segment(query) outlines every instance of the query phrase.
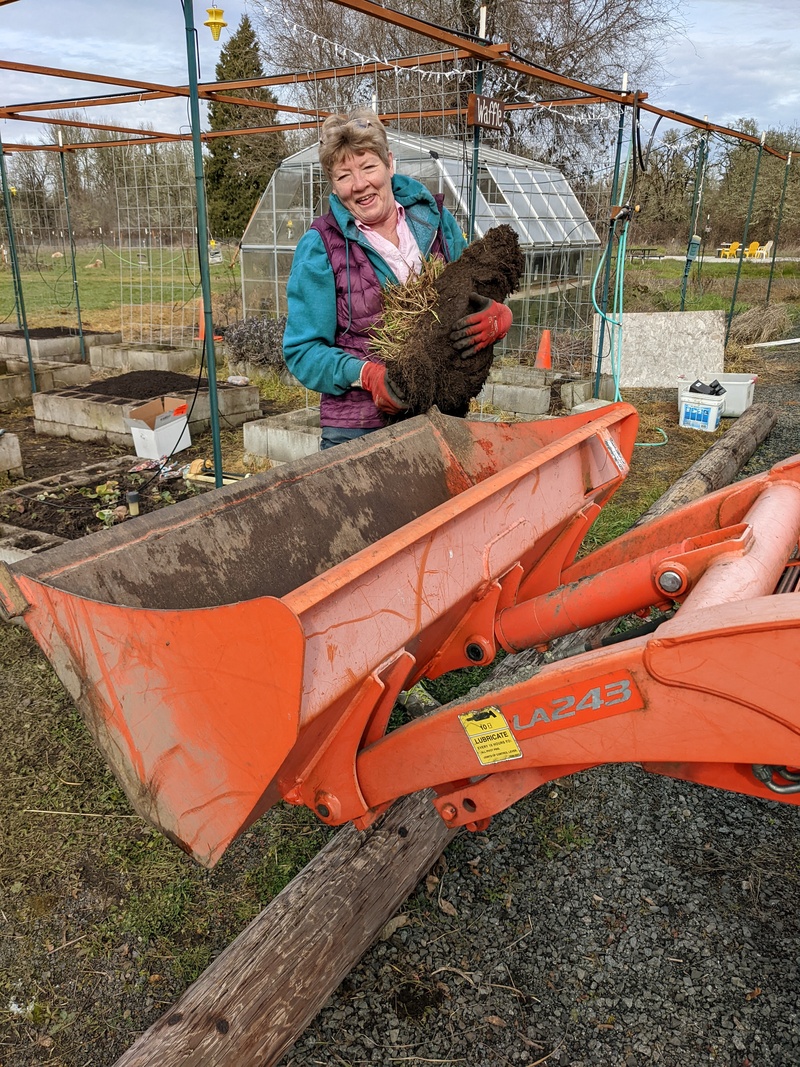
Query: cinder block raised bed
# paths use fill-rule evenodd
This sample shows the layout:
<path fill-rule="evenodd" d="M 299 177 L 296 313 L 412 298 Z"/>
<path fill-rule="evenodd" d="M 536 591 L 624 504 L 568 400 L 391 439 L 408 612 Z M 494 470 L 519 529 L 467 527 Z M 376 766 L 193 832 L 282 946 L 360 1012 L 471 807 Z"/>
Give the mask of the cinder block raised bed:
<path fill-rule="evenodd" d="M 480 401 L 497 409 L 523 416 L 539 416 L 548 414 L 555 400 L 567 412 L 591 398 L 594 390 L 594 378 L 582 377 L 555 370 L 546 370 L 529 367 L 501 368 L 494 368 L 479 397 Z M 610 376 L 602 375 L 600 392 L 603 399 L 612 399 L 614 390 L 613 381 Z"/>
<path fill-rule="evenodd" d="M 251 462 L 258 457 L 267 458 L 274 464 L 288 462 L 318 452 L 321 434 L 318 407 L 310 407 L 291 412 L 272 416 L 244 424 L 243 431 L 245 462 Z"/>
<path fill-rule="evenodd" d="M 0 357 L 0 410 L 7 410 L 31 395 L 31 384 L 28 361 L 15 358 Z M 38 392 L 59 388 L 64 388 L 89 383 L 92 371 L 87 363 L 56 363 L 52 362 L 40 363 L 34 362 L 34 375 Z"/>
<path fill-rule="evenodd" d="M 79 388 L 33 394 L 34 431 L 51 436 L 68 437 L 80 441 L 104 440 L 125 447 L 132 444 L 131 433 L 124 421 L 134 407 L 141 406 L 144 401 L 89 393 Z M 239 426 L 260 415 L 260 396 L 256 386 L 239 387 L 218 382 L 217 390 L 219 415 L 222 425 L 229 428 Z M 195 397 L 193 390 L 174 394 L 185 397 L 191 408 L 189 423 L 190 431 L 193 435 L 202 433 L 211 426 L 209 392 L 204 388 Z"/>
<path fill-rule="evenodd" d="M 112 476 L 117 472 L 129 470 L 139 459 L 135 456 L 126 456 L 106 461 L 101 464 L 91 464 L 73 471 L 58 474 L 25 484 L 26 495 L 30 495 L 70 485 L 87 485 L 98 479 Z M 12 563 L 65 542 L 63 538 L 50 533 L 18 527 L 8 523 L 0 523 L 0 562 Z M 19 498 L 16 490 L 0 491 L 0 507 L 9 503 L 15 503 Z"/>
<path fill-rule="evenodd" d="M 79 334 L 68 334 L 54 337 L 36 336 L 36 330 L 29 330 L 29 336 L 31 356 L 34 361 L 81 362 L 81 340 Z M 0 332 L 0 354 L 28 360 L 28 350 L 23 331 L 18 329 Z M 119 343 L 122 339 L 121 333 L 111 333 L 83 332 L 84 350 L 88 356 L 92 347 L 98 345 Z"/>
<path fill-rule="evenodd" d="M 199 364 L 200 355 L 199 350 L 189 347 L 181 348 L 159 345 L 113 344 L 93 345 L 89 353 L 91 367 L 124 372 L 147 370 L 161 370 L 181 373 L 191 369 Z"/>

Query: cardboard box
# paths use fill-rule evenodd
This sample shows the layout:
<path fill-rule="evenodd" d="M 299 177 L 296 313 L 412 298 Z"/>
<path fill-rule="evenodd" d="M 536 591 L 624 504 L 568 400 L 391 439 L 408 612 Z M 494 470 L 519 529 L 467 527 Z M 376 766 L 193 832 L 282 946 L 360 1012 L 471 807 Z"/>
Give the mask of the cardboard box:
<path fill-rule="evenodd" d="M 699 375 L 700 380 L 706 382 L 717 380 L 726 391 L 724 396 L 725 402 L 723 417 L 727 418 L 739 416 L 752 405 L 754 397 L 754 389 L 758 376 L 754 374 L 720 373 L 713 373 L 709 376 Z M 679 376 L 677 380 L 678 390 L 678 403 L 680 404 L 682 396 L 687 393 L 688 386 L 696 379 L 690 379 L 684 376 Z"/>
<path fill-rule="evenodd" d="M 188 424 L 187 405 L 185 399 L 167 396 L 153 400 L 142 406 L 132 409 L 124 421 L 131 431 L 137 455 L 144 458 L 155 459 L 167 457 L 190 446 L 191 440 Z"/>
<path fill-rule="evenodd" d="M 725 397 L 717 397 L 691 393 L 683 393 L 680 397 L 680 412 L 679 425 L 684 428 L 691 428 L 713 433 L 718 428 L 725 406 Z"/>

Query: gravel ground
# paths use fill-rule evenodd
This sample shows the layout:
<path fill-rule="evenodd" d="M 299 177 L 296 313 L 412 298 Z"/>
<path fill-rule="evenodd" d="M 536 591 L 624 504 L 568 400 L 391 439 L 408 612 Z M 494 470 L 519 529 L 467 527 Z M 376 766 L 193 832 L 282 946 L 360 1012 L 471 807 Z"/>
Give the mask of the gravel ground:
<path fill-rule="evenodd" d="M 405 924 L 370 950 L 283 1062 L 284 1067 L 451 1064 L 478 1067 L 537 1064 L 610 1067 L 721 1065 L 728 1067 L 796 1067 L 800 1060 L 800 914 L 796 906 L 800 876 L 800 809 L 645 774 L 636 766 L 610 766 L 552 784 L 495 818 L 485 833 L 458 835 L 435 870 L 404 907 Z M 742 473 L 750 475 L 800 451 L 800 382 L 758 386 L 756 399 L 778 407 L 779 424 Z"/>

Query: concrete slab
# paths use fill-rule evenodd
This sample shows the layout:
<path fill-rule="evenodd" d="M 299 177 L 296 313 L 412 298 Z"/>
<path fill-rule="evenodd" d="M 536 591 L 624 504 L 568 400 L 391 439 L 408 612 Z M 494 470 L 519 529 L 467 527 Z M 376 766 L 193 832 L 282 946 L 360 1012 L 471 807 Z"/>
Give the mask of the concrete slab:
<path fill-rule="evenodd" d="M 5 472 L 15 477 L 24 478 L 24 473 L 18 435 L 5 431 L 0 437 L 0 472 Z"/>
<path fill-rule="evenodd" d="M 252 463 L 256 457 L 267 457 L 273 464 L 288 462 L 318 452 L 321 434 L 318 407 L 310 407 L 245 423 L 243 430 L 244 442 L 244 463 Z"/>
<path fill-rule="evenodd" d="M 620 381 L 620 388 L 674 388 L 678 377 L 684 374 L 694 380 L 698 367 L 715 376 L 724 370 L 725 311 L 711 311 L 639 313 L 624 313 L 623 324 Z M 595 316 L 593 352 L 597 351 L 599 335 L 599 317 Z M 608 369 L 608 339 L 607 334 L 604 349 L 603 369 Z"/>

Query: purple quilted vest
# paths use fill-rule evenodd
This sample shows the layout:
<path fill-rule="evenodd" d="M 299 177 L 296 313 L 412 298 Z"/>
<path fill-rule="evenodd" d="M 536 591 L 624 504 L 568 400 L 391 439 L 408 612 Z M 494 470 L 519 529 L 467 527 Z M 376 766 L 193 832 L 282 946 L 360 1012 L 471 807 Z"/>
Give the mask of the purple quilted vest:
<path fill-rule="evenodd" d="M 345 238 L 331 212 L 312 223 L 312 227 L 320 234 L 333 270 L 336 290 L 337 326 L 334 344 L 359 358 L 379 363 L 383 362 L 370 352 L 368 347 L 369 329 L 382 312 L 382 292 L 379 280 L 365 251 L 360 245 Z M 353 388 L 340 395 L 321 394 L 320 425 L 351 428 L 376 429 L 387 425 L 389 420 L 378 411 L 368 390 Z M 431 253 L 449 259 L 440 229 L 431 247 Z"/>

